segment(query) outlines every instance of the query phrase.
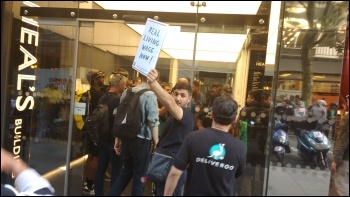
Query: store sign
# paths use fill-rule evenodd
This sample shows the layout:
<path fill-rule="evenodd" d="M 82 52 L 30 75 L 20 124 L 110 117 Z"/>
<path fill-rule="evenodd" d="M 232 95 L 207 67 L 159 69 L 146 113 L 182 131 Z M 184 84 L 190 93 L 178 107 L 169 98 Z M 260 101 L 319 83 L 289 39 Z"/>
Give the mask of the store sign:
<path fill-rule="evenodd" d="M 26 69 L 32 69 L 29 67 L 37 63 L 37 59 L 34 55 L 33 46 L 37 48 L 39 40 L 38 22 L 28 18 L 22 16 L 22 22 L 24 22 L 21 28 L 20 35 L 20 45 L 19 49 L 21 53 L 19 54 L 23 54 L 23 62 L 18 65 L 17 84 L 16 89 L 19 93 L 16 98 L 15 106 L 18 111 L 22 112 L 25 110 L 33 110 L 34 106 L 34 99 L 31 93 L 35 91 L 35 85 L 24 88 L 23 85 L 33 84 L 36 79 L 36 75 L 24 74 L 25 73 L 31 73 Z M 22 141 L 24 135 L 23 131 L 26 131 L 29 125 L 23 123 L 26 121 L 24 116 L 16 116 L 13 121 L 14 128 L 13 131 L 13 144 L 12 153 L 14 154 L 14 158 L 19 158 L 23 150 Z M 28 2 L 22 2 L 27 5 L 28 5 Z M 33 4 L 32 6 L 38 7 Z M 31 84 L 30 81 L 34 81 Z"/>
<path fill-rule="evenodd" d="M 249 72 L 248 77 L 247 92 L 260 89 L 263 89 L 264 85 L 265 62 L 266 55 L 266 51 L 264 51 L 252 50 L 251 53 L 250 57 Z"/>

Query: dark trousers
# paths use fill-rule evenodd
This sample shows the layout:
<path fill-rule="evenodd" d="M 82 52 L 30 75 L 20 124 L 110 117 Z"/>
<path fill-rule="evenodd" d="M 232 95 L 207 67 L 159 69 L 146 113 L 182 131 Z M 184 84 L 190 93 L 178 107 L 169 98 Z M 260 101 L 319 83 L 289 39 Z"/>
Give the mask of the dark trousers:
<path fill-rule="evenodd" d="M 120 174 L 121 174 L 122 164 L 122 157 L 117 155 L 115 151 L 116 150 L 107 150 L 104 146 L 100 146 L 99 149 L 98 165 L 95 178 L 94 181 L 95 188 L 94 188 L 96 197 L 97 196 L 103 196 L 104 194 L 104 176 L 107 170 L 109 164 L 111 161 L 111 168 L 112 166 L 111 175 L 111 180 L 110 185 L 112 186 L 115 181 Z"/>
<path fill-rule="evenodd" d="M 109 193 L 110 196 L 120 196 L 129 183 L 132 178 L 133 180 L 132 187 L 130 196 L 143 196 L 144 192 L 144 184 L 141 179 L 145 174 L 146 169 L 151 146 L 151 141 L 149 140 L 138 138 L 129 140 L 122 140 L 122 152 L 123 166 L 121 174 L 113 184 Z"/>

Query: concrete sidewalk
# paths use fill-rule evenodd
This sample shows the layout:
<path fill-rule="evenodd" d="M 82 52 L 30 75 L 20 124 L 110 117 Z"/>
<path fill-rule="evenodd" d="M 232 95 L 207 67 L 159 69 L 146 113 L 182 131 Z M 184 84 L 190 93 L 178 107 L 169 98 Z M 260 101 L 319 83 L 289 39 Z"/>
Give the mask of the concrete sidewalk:
<path fill-rule="evenodd" d="M 328 170 L 324 171 L 320 170 L 316 170 L 308 168 L 293 168 L 285 167 L 271 166 L 269 176 L 267 191 L 267 196 L 284 196 L 288 195 L 301 196 L 330 196 L 330 181 L 331 172 Z"/>

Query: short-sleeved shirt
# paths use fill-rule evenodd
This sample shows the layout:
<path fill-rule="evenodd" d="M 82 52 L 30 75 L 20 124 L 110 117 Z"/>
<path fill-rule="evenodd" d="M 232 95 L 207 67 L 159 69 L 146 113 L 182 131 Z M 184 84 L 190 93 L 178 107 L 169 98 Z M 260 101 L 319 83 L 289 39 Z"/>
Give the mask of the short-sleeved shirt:
<path fill-rule="evenodd" d="M 137 136 L 140 138 L 151 140 L 152 138 L 151 128 L 156 127 L 158 127 L 159 123 L 159 114 L 158 107 L 157 98 L 154 92 L 152 91 L 147 91 L 140 95 L 139 100 L 140 107 L 141 113 L 141 121 L 147 123 L 148 126 L 143 126 L 140 132 Z M 137 92 L 143 89 L 150 89 L 150 87 L 146 82 L 142 82 L 142 83 L 132 88 L 132 92 Z M 120 98 L 120 102 L 123 102 L 122 101 L 126 95 L 127 91 L 126 89 L 122 94 Z"/>
<path fill-rule="evenodd" d="M 239 140 L 231 136 L 229 133 L 211 128 L 206 128 L 206 129 L 190 133 L 186 138 L 175 158 L 174 163 L 175 167 L 181 170 L 185 170 L 188 163 L 187 174 L 187 178 L 185 190 L 185 195 L 194 196 L 194 195 L 209 196 L 233 196 L 234 178 L 242 175 L 246 167 L 246 158 L 247 150 L 245 144 Z"/>
<path fill-rule="evenodd" d="M 181 120 L 176 120 L 171 114 L 168 118 L 165 123 L 162 136 L 160 140 L 159 139 L 158 147 L 166 148 L 167 149 L 171 150 L 175 153 L 177 152 L 186 136 L 192 131 L 193 131 L 194 123 L 193 113 L 187 108 L 183 107 L 183 116 Z"/>

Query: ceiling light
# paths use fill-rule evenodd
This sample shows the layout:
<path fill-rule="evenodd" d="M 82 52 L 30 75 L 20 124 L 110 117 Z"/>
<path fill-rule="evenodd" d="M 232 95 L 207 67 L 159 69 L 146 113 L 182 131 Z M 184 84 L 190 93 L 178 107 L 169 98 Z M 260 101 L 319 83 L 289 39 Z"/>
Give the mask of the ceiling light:
<path fill-rule="evenodd" d="M 291 76 L 291 74 L 287 73 L 289 74 L 282 74 L 278 76 L 283 77 Z"/>
<path fill-rule="evenodd" d="M 286 11 L 292 13 L 299 13 L 297 14 L 301 13 L 306 12 L 306 9 L 301 7 L 295 7 L 291 8 L 287 8 Z"/>
<path fill-rule="evenodd" d="M 236 62 L 237 59 L 242 49 L 247 36 L 246 34 L 230 34 L 208 33 L 198 33 L 197 35 L 196 56 L 196 60 L 210 61 L 223 62 Z M 193 59 L 193 55 L 195 32 L 181 32 L 181 26 L 169 26 L 167 32 L 162 48 L 162 50 L 168 54 L 172 57 L 176 59 L 191 60 Z M 126 24 L 133 29 L 141 35 L 144 31 L 145 25 L 133 24 Z"/>
<path fill-rule="evenodd" d="M 191 1 L 93 1 L 98 5 L 107 10 L 125 10 L 142 11 L 165 12 L 197 13 L 197 7 L 191 6 Z M 253 15 L 257 14 L 257 12 L 261 4 L 261 1 L 215 1 L 206 2 L 206 7 L 200 7 L 200 13 L 209 13 L 232 14 L 244 14 Z"/>
<path fill-rule="evenodd" d="M 313 76 L 313 78 L 321 79 L 326 77 L 324 76 Z"/>

